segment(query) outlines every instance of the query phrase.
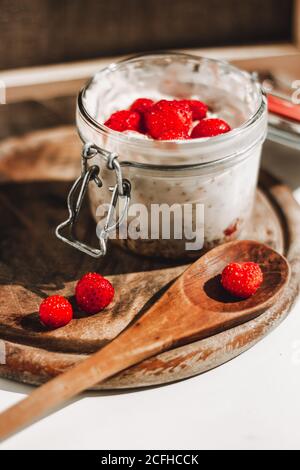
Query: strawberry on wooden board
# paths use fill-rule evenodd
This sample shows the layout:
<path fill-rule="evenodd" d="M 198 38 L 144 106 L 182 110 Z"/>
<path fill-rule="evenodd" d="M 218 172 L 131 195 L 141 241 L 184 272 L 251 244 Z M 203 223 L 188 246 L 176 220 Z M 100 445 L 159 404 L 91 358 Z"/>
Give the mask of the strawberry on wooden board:
<path fill-rule="evenodd" d="M 39 315 L 41 323 L 45 326 L 50 329 L 54 329 L 59 328 L 68 324 L 72 320 L 73 316 L 73 311 L 72 307 L 70 303 L 65 297 L 58 295 L 52 295 L 43 300 L 39 308 Z"/>

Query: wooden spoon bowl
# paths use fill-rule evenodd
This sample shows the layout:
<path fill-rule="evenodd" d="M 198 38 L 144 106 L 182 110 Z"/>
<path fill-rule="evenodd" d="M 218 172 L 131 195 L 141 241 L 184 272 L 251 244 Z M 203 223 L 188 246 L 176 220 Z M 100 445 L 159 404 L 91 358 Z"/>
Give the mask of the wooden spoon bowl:
<path fill-rule="evenodd" d="M 253 241 L 234 241 L 221 246 L 209 252 L 201 258 L 201 263 L 197 265 L 192 265 L 190 269 L 186 271 L 185 281 L 188 285 L 191 281 L 191 277 L 198 278 L 201 291 L 201 307 L 211 312 L 234 312 L 251 310 L 254 311 L 259 311 L 267 309 L 269 305 L 275 301 L 274 297 L 286 284 L 289 278 L 289 266 L 286 260 L 276 252 L 267 246 Z M 233 262 L 247 262 L 250 261 L 258 263 L 263 273 L 263 284 L 254 295 L 246 299 L 239 299 L 229 294 L 221 285 L 221 274 L 226 265 Z M 188 289 L 188 295 L 192 301 L 199 304 L 199 289 Z"/>
<path fill-rule="evenodd" d="M 174 283 L 161 298 L 135 325 L 147 324 L 150 331 L 155 331 L 160 340 L 169 335 L 170 339 L 168 349 L 183 344 L 210 336 L 253 319 L 264 311 L 274 303 L 288 282 L 290 274 L 290 268 L 285 258 L 267 246 L 254 241 L 235 241 L 220 246 L 208 252 L 189 267 Z M 221 274 L 227 263 L 253 261 L 259 264 L 263 272 L 264 278 L 263 283 L 254 296 L 244 300 L 233 297 L 222 287 L 220 280 Z"/>

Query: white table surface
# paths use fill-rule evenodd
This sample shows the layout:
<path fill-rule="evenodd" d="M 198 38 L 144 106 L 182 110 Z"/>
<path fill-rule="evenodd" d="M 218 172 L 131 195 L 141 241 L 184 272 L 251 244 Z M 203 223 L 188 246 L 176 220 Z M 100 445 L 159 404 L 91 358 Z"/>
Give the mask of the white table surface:
<path fill-rule="evenodd" d="M 298 302 L 286 320 L 273 332 L 250 350 L 228 363 L 203 375 L 171 385 L 124 393 L 85 394 L 68 405 L 0 445 L 1 449 L 173 449 L 300 449 L 300 302 Z M 264 152 L 264 164 L 291 185 L 300 203 L 300 155 L 268 144 Z M 0 379 L 0 411 L 29 394 L 33 388 Z"/>

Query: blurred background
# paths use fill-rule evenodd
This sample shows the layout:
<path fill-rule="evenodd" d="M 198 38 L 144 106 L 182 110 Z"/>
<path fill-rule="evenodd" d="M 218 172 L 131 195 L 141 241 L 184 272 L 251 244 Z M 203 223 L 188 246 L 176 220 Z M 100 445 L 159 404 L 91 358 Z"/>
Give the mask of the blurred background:
<path fill-rule="evenodd" d="M 272 85 L 279 85 L 279 94 L 284 93 L 289 101 L 292 94 L 292 83 L 300 78 L 300 0 L 251 0 L 247 1 L 233 0 L 22 0 L 0 0 L 0 85 L 5 88 L 5 105 L 0 106 L 0 139 L 22 135 L 26 132 L 65 125 L 74 125 L 76 95 L 83 84 L 96 71 L 122 55 L 161 49 L 177 49 L 232 61 L 242 68 L 259 73 L 262 81 L 271 77 Z M 300 121 L 290 120 L 274 114 L 270 122 L 270 138 L 278 144 L 283 144 L 285 153 L 289 155 L 300 151 Z M 264 158 L 268 165 L 274 161 L 273 146 L 269 152 L 268 145 Z M 282 159 L 278 158 L 277 173 L 282 173 Z M 296 173 L 292 170 L 292 180 Z M 297 178 L 294 185 L 300 184 Z"/>
<path fill-rule="evenodd" d="M 233 0 L 55 0 L 0 0 L 0 69 L 7 69 L 81 60 L 167 48 L 196 48 L 250 44 L 285 42 L 292 41 L 293 0 L 251 0 L 247 1 Z"/>

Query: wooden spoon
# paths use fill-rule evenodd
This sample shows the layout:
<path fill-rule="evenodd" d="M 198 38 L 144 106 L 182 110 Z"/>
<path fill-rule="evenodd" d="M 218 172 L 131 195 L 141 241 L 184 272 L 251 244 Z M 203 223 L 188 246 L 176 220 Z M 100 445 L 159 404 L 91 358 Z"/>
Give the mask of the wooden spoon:
<path fill-rule="evenodd" d="M 119 372 L 165 350 L 213 335 L 248 321 L 256 317 L 272 305 L 277 299 L 289 280 L 290 272 L 288 263 L 282 256 L 266 246 L 254 241 L 235 241 L 215 248 L 200 258 L 183 273 L 151 308 L 138 320 L 130 326 L 113 341 L 96 353 L 34 391 L 26 398 L 0 415 L 0 440 L 4 439 L 77 394 Z M 244 301 L 233 298 L 223 290 L 220 284 L 220 274 L 227 263 L 241 261 L 253 261 L 259 263 L 264 273 L 264 283 L 255 295 Z"/>

